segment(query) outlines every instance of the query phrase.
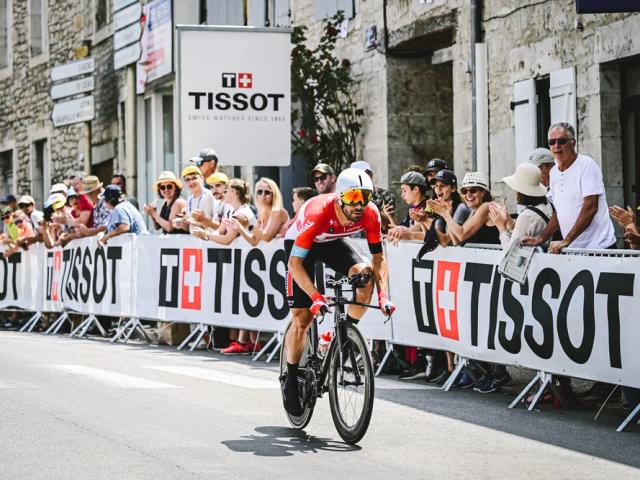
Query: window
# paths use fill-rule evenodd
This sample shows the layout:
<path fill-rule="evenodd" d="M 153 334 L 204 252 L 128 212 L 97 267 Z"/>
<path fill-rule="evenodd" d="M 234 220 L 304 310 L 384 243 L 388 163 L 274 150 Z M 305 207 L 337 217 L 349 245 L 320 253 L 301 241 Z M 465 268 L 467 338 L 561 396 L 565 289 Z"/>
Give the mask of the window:
<path fill-rule="evenodd" d="M 537 98 L 536 110 L 537 126 L 537 147 L 548 148 L 547 141 L 547 133 L 551 123 L 551 107 L 549 94 L 550 84 L 549 76 L 535 81 L 535 86 Z"/>
<path fill-rule="evenodd" d="M 95 0 L 95 27 L 96 31 L 102 28 L 107 25 L 109 19 L 108 10 L 108 3 L 112 0 Z"/>
<path fill-rule="evenodd" d="M 355 14 L 354 0 L 315 0 L 315 17 L 319 20 L 329 17 L 331 17 L 341 10 L 345 12 L 345 18 L 353 18 Z"/>
<path fill-rule="evenodd" d="M 164 164 L 163 169 L 171 171 L 175 170 L 174 138 L 173 111 L 173 95 L 163 95 L 162 100 L 163 148 Z"/>
<path fill-rule="evenodd" d="M 34 57 L 40 55 L 45 52 L 46 48 L 46 4 L 45 0 L 29 0 L 29 27 L 30 49 L 31 56 Z"/>
<path fill-rule="evenodd" d="M 0 193 L 2 195 L 11 193 L 15 194 L 16 190 L 14 181 L 13 166 L 13 150 L 7 150 L 9 151 L 0 152 Z"/>
<path fill-rule="evenodd" d="M 32 147 L 32 161 L 31 184 L 31 193 L 37 205 L 43 205 L 46 190 L 45 186 L 45 182 L 47 182 L 45 172 L 45 166 L 47 165 L 47 161 L 46 139 L 33 142 Z"/>
<path fill-rule="evenodd" d="M 212 25 L 247 25 L 246 11 L 245 9 L 244 0 L 207 0 L 207 24 Z"/>
<path fill-rule="evenodd" d="M 276 0 L 275 5 L 275 27 L 290 27 L 290 9 L 289 0 Z"/>
<path fill-rule="evenodd" d="M 9 33 L 10 29 L 9 16 L 10 11 L 9 4 L 9 0 L 0 0 L 0 70 L 9 66 Z"/>

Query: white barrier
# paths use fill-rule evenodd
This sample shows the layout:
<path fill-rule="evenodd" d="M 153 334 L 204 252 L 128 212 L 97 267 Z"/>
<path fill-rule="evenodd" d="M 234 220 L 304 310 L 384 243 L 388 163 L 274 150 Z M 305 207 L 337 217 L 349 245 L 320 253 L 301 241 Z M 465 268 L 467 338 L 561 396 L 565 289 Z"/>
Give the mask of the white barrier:
<path fill-rule="evenodd" d="M 468 358 L 527 367 L 553 373 L 640 387 L 640 358 L 634 351 L 640 342 L 640 326 L 634 317 L 640 309 L 640 287 L 635 279 L 640 259 L 536 254 L 530 268 L 528 284 L 522 287 L 505 280 L 495 271 L 503 252 L 470 248 L 438 249 L 417 262 L 418 243 L 404 243 L 386 249 L 390 268 L 390 296 L 398 307 L 392 323 L 384 323 L 381 313 L 371 310 L 360 324 L 366 336 L 402 344 L 449 350 Z M 29 309 L 37 303 L 38 290 L 27 279 L 42 278 L 41 310 L 60 311 L 66 308 L 83 313 L 137 317 L 165 321 L 177 321 L 281 332 L 288 318 L 285 294 L 285 262 L 282 240 L 252 247 L 240 239 L 227 248 L 185 236 L 155 237 L 121 237 L 112 241 L 104 251 L 93 238 L 76 241 L 63 249 L 45 251 L 36 247 L 21 253 L 19 262 L 11 257 L 0 266 L 0 309 L 12 306 Z M 2 298 L 2 267 L 7 295 Z"/>

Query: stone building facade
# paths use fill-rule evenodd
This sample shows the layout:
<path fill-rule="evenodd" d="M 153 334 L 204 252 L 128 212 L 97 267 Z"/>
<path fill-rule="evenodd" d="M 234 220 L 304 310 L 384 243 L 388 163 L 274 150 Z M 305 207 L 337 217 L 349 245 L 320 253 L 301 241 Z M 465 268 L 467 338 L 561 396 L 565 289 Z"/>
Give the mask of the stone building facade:
<path fill-rule="evenodd" d="M 118 106 L 125 75 L 113 69 L 113 42 L 110 18 L 101 19 L 96 15 L 98 6 L 109 14 L 110 0 L 1 0 L 0 7 L 3 37 L 1 54 L 4 58 L 0 72 L 0 180 L 2 193 L 32 194 L 39 203 L 46 197 L 50 184 L 64 180 L 70 172 L 81 170 L 98 174 L 106 181 L 118 163 L 118 138 L 125 134 L 118 129 Z M 95 102 L 95 116 L 94 121 L 54 127 L 51 119 L 53 104 L 50 94 L 52 67 L 76 60 L 87 54 L 94 57 L 96 61 L 94 98 Z M 82 46 L 88 46 L 89 50 L 83 52 Z"/>
<path fill-rule="evenodd" d="M 364 127 L 360 140 L 359 156 L 373 165 L 378 185 L 386 186 L 410 165 L 438 156 L 452 163 L 458 175 L 475 168 L 488 174 L 496 195 L 511 198 L 501 179 L 513 171 L 531 149 L 546 144 L 546 131 L 551 121 L 569 121 L 577 126 L 579 151 L 592 156 L 602 165 L 609 203 L 638 205 L 640 198 L 640 123 L 640 13 L 578 15 L 573 0 L 495 0 L 477 1 L 447 0 L 390 0 L 386 2 L 358 0 L 344 3 L 350 17 L 347 37 L 338 42 L 340 55 L 350 60 L 358 83 L 356 94 L 359 105 L 365 109 Z M 307 24 L 316 35 L 320 31 L 322 14 L 337 8 L 335 1 L 299 0 L 292 2 L 292 24 Z M 377 30 L 377 45 L 369 50 L 365 45 L 366 33 Z"/>

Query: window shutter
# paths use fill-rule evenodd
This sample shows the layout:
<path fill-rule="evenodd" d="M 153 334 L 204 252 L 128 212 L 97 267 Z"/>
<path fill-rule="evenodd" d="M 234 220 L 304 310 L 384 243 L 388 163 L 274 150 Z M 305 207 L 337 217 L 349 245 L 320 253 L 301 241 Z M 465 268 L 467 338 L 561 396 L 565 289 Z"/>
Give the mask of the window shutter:
<path fill-rule="evenodd" d="M 530 153 L 536 146 L 537 131 L 536 110 L 536 101 L 535 82 L 533 78 L 514 83 L 514 101 L 512 105 L 514 112 L 515 140 L 516 158 L 516 166 L 526 162 Z"/>
<path fill-rule="evenodd" d="M 264 0 L 250 0 L 249 4 L 248 13 L 248 25 L 258 27 L 265 27 L 265 17 L 266 13 L 265 8 L 266 8 Z"/>
<path fill-rule="evenodd" d="M 576 84 L 575 67 L 571 67 L 550 73 L 550 92 L 549 90 L 551 117 L 551 124 L 562 122 L 570 123 L 577 132 L 576 117 Z"/>
<path fill-rule="evenodd" d="M 244 25 L 243 4 L 243 0 L 207 0 L 207 24 L 212 25 Z"/>
<path fill-rule="evenodd" d="M 289 13 L 290 7 L 289 0 L 276 0 L 275 5 L 275 26 L 280 27 L 290 27 L 290 18 Z"/>

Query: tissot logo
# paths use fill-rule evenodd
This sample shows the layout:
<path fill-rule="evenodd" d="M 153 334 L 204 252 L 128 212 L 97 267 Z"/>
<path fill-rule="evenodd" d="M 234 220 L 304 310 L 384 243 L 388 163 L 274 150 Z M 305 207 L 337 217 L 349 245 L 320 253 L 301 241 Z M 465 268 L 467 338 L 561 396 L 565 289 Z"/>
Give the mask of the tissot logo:
<path fill-rule="evenodd" d="M 253 88 L 253 73 L 242 72 L 244 73 L 222 73 L 222 88 Z"/>
<path fill-rule="evenodd" d="M 436 289 L 436 307 L 439 330 L 441 336 L 455 340 L 459 340 L 457 310 L 457 299 L 458 283 L 460 271 L 460 263 L 456 262 L 438 261 L 437 266 Z"/>
<path fill-rule="evenodd" d="M 159 306 L 197 310 L 201 310 L 203 255 L 201 249 L 185 248 L 183 249 L 162 249 L 160 256 L 160 279 Z"/>

